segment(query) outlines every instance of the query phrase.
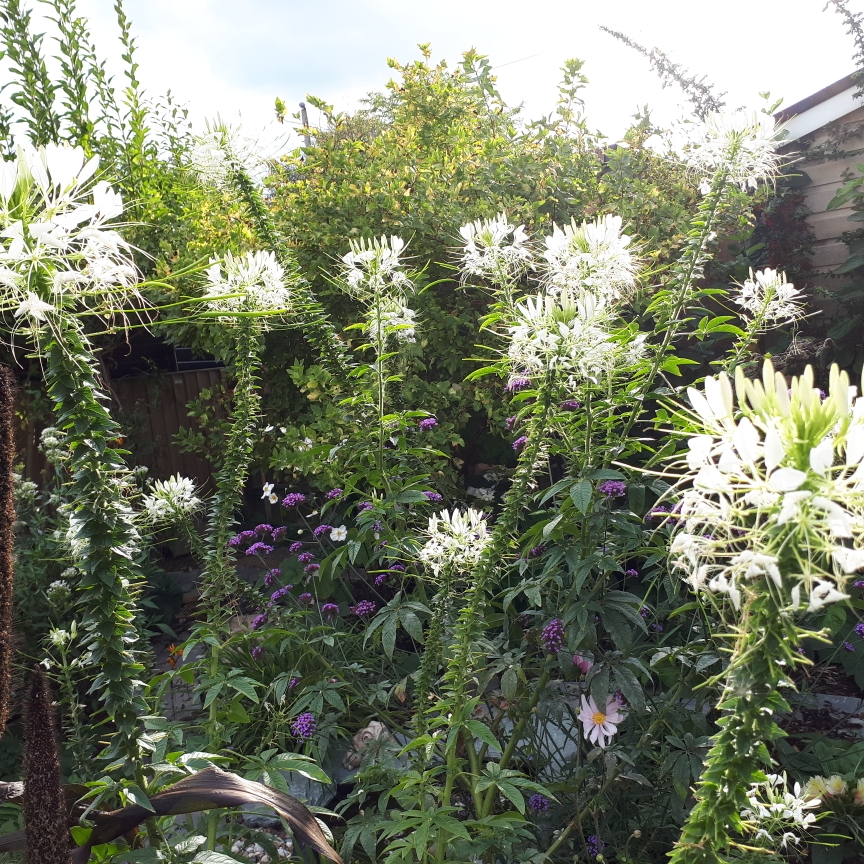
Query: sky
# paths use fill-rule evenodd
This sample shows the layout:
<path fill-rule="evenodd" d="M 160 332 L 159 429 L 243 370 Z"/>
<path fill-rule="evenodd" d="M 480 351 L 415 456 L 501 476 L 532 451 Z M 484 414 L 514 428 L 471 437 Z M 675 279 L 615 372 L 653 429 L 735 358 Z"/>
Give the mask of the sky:
<path fill-rule="evenodd" d="M 473 47 L 490 58 L 504 99 L 510 104 L 524 103 L 526 116 L 536 117 L 553 110 L 562 62 L 571 57 L 581 58 L 590 83 L 584 94 L 589 125 L 615 140 L 639 106 L 649 105 L 659 123 L 678 117 L 679 91 L 661 88 L 646 60 L 599 29 L 600 24 L 621 31 L 647 46 L 657 46 L 726 93 L 728 107 L 761 106 L 760 91 L 768 91 L 789 105 L 853 71 L 853 45 L 838 14 L 822 10 L 825 0 L 544 0 L 538 3 L 510 0 L 180 0 L 124 0 L 138 42 L 139 78 L 151 96 L 170 90 L 189 107 L 196 127 L 218 114 L 255 132 L 274 120 L 274 98 L 281 97 L 293 112 L 309 92 L 345 111 L 356 108 L 366 92 L 382 89 L 394 72 L 386 65 L 388 56 L 407 62 L 419 58 L 418 43 L 430 43 L 434 58 L 457 64 L 463 51 Z M 89 18 L 100 54 L 117 56 L 113 0 L 77 0 L 79 12 Z M 864 0 L 849 0 L 850 10 L 864 12 Z M 116 59 L 108 65 L 118 73 L 121 67 Z"/>

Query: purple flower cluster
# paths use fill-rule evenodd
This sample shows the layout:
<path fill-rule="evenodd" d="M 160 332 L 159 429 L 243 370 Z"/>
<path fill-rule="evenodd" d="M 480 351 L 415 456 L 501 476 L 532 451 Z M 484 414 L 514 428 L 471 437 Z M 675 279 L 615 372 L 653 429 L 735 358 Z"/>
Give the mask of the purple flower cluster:
<path fill-rule="evenodd" d="M 253 530 L 258 536 L 262 536 L 273 532 L 273 526 L 265 523 L 256 526 Z"/>
<path fill-rule="evenodd" d="M 577 410 L 581 407 L 581 403 L 577 400 L 569 400 L 562 402 L 560 407 L 565 410 L 569 410 L 573 411 Z"/>
<path fill-rule="evenodd" d="M 358 512 L 368 511 L 374 509 L 374 505 L 370 502 L 360 502 L 355 506 Z"/>
<path fill-rule="evenodd" d="M 426 431 L 436 428 L 438 425 L 438 420 L 434 417 L 429 417 L 420 421 L 418 425 L 419 429 Z"/>
<path fill-rule="evenodd" d="M 387 566 L 390 571 L 396 571 L 405 572 L 406 569 L 404 564 L 398 563 L 392 563 Z"/>
<path fill-rule="evenodd" d="M 331 603 L 326 603 L 322 605 L 320 610 L 323 617 L 326 618 L 332 618 L 337 616 L 339 612 L 339 608 L 337 604 Z"/>
<path fill-rule="evenodd" d="M 315 735 L 317 728 L 317 723 L 314 715 L 310 712 L 304 712 L 297 717 L 291 726 L 291 730 L 295 737 L 307 740 Z"/>
<path fill-rule="evenodd" d="M 274 547 L 262 542 L 256 542 L 247 549 L 245 553 L 247 556 L 256 555 L 264 556 L 270 554 L 274 551 Z"/>
<path fill-rule="evenodd" d="M 327 492 L 325 496 L 327 500 L 333 500 L 337 499 L 341 497 L 343 493 L 343 489 L 339 487 L 336 487 Z"/>
<path fill-rule="evenodd" d="M 324 534 L 333 531 L 333 526 L 326 524 L 322 524 L 313 529 L 313 536 L 316 538 L 320 538 Z"/>
<path fill-rule="evenodd" d="M 549 809 L 550 803 L 546 797 L 540 794 L 534 793 L 536 794 L 531 795 L 528 803 L 530 808 L 537 813 L 544 813 Z"/>
<path fill-rule="evenodd" d="M 258 539 L 258 536 L 254 530 L 247 530 L 242 532 L 241 532 L 227 542 L 229 546 L 236 548 L 246 543 L 250 543 Z"/>
<path fill-rule="evenodd" d="M 647 523 L 658 522 L 663 520 L 668 516 L 670 512 L 669 508 L 663 505 L 660 505 L 653 508 L 645 517 L 644 521 Z"/>
<path fill-rule="evenodd" d="M 560 619 L 555 618 L 543 628 L 541 635 L 541 640 L 544 650 L 549 654 L 557 654 L 561 649 L 564 639 L 564 626 Z"/>
<path fill-rule="evenodd" d="M 297 677 L 293 677 L 289 680 L 288 687 L 290 689 L 295 689 L 301 680 Z"/>
<path fill-rule="evenodd" d="M 545 545 L 540 545 L 531 548 L 529 552 L 529 557 L 534 558 L 538 557 L 546 551 L 548 547 Z"/>
<path fill-rule="evenodd" d="M 314 553 L 308 552 L 303 552 L 297 556 L 298 561 L 303 564 L 306 564 L 314 560 Z"/>
<path fill-rule="evenodd" d="M 303 543 L 299 541 L 294 541 L 290 546 L 288 550 L 290 554 L 295 554 L 303 549 Z"/>
<path fill-rule="evenodd" d="M 284 539 L 286 535 L 288 530 L 286 526 L 280 526 L 272 531 L 272 538 L 274 542 L 278 542 Z"/>
<path fill-rule="evenodd" d="M 635 569 L 631 568 L 625 571 L 625 577 L 632 578 L 636 578 L 639 576 L 639 572 Z"/>
<path fill-rule="evenodd" d="M 531 385 L 529 377 L 519 376 L 511 379 L 505 388 L 509 392 L 514 393 L 525 389 Z"/>
<path fill-rule="evenodd" d="M 374 601 L 365 600 L 361 600 L 354 606 L 350 607 L 350 611 L 355 615 L 359 617 L 368 617 L 374 614 L 378 608 Z"/>
<path fill-rule="evenodd" d="M 515 423 L 517 419 L 517 414 L 507 418 L 505 422 L 505 429 L 510 432 L 514 427 Z"/>
<path fill-rule="evenodd" d="M 650 629 L 654 632 L 659 634 L 663 632 L 663 626 L 658 623 L 654 623 L 650 625 Z"/>
<path fill-rule="evenodd" d="M 254 647 L 251 651 L 251 655 L 253 659 L 258 660 L 262 656 L 264 651 L 263 646 L 258 646 Z"/>
<path fill-rule="evenodd" d="M 651 615 L 651 611 L 648 607 L 643 605 L 640 610 L 640 616 L 644 619 L 648 619 Z"/>
<path fill-rule="evenodd" d="M 282 501 L 282 506 L 289 508 L 298 506 L 306 501 L 306 496 L 302 493 L 288 493 Z"/>
<path fill-rule="evenodd" d="M 305 605 L 314 605 L 314 599 L 312 594 L 308 592 L 304 592 L 298 596 L 298 602 Z"/>
<path fill-rule="evenodd" d="M 595 859 L 601 855 L 605 848 L 605 843 L 594 835 L 588 835 L 585 839 L 586 845 L 588 849 L 589 855 L 591 858 Z"/>
<path fill-rule="evenodd" d="M 853 587 L 860 590 L 864 588 L 864 580 L 858 580 L 853 583 Z"/>
<path fill-rule="evenodd" d="M 431 491 L 424 491 L 424 495 L 429 501 L 434 503 L 438 503 L 443 501 L 443 496 L 437 492 Z"/>
<path fill-rule="evenodd" d="M 379 587 L 386 583 L 389 573 L 382 573 L 377 575 L 374 581 L 375 586 Z"/>
<path fill-rule="evenodd" d="M 528 441 L 527 436 L 521 436 L 515 440 L 512 445 L 512 449 L 517 452 L 521 450 L 525 445 Z"/>
<path fill-rule="evenodd" d="M 267 621 L 267 617 L 268 617 L 266 613 L 262 613 L 253 618 L 250 626 L 253 631 L 260 629 Z"/>
<path fill-rule="evenodd" d="M 320 564 L 316 563 L 308 563 L 304 568 L 304 572 L 308 574 L 316 572 L 320 569 Z"/>
<path fill-rule="evenodd" d="M 855 648 L 853 644 L 847 641 L 842 642 L 842 646 L 846 651 L 850 652 L 854 652 Z"/>
<path fill-rule="evenodd" d="M 855 626 L 854 631 L 860 638 L 864 639 L 864 622 L 860 622 Z"/>
<path fill-rule="evenodd" d="M 270 608 L 286 597 L 293 586 L 289 585 L 278 589 L 271 594 L 269 604 Z"/>
<path fill-rule="evenodd" d="M 281 570 L 278 568 L 273 568 L 265 573 L 264 579 L 264 583 L 265 587 L 271 587 L 279 576 L 281 576 Z"/>
<path fill-rule="evenodd" d="M 608 500 L 614 498 L 621 497 L 626 494 L 626 485 L 623 481 L 613 480 L 607 480 L 600 483 L 597 488 L 600 493 Z"/>

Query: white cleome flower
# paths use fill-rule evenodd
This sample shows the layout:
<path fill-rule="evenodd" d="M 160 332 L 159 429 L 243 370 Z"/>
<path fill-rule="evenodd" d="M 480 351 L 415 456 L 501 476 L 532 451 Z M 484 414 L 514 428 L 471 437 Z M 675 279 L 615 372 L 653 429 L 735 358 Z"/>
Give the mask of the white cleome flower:
<path fill-rule="evenodd" d="M 405 242 L 397 236 L 383 237 L 371 240 L 350 240 L 350 251 L 342 256 L 342 276 L 345 284 L 351 294 L 365 300 L 379 296 L 385 291 L 396 300 L 413 289 L 413 285 L 405 272 L 401 257 L 405 247 Z"/>
<path fill-rule="evenodd" d="M 379 302 L 370 304 L 367 310 L 367 318 L 366 331 L 370 339 L 385 343 L 391 337 L 400 343 L 411 344 L 416 341 L 416 326 L 415 321 L 416 313 L 396 299 L 392 298 L 383 298 Z"/>
<path fill-rule="evenodd" d="M 670 549 L 674 566 L 684 571 L 693 589 L 728 594 L 737 609 L 747 591 L 778 591 L 793 611 L 804 608 L 810 613 L 847 598 L 844 585 L 851 574 L 864 567 L 864 549 L 859 547 L 864 525 L 864 402 L 846 376 L 833 366 L 827 397 L 814 387 L 812 369 L 789 382 L 766 361 L 762 381 L 747 380 L 738 369 L 735 390 L 726 374 L 706 379 L 704 391 L 688 390 L 697 432 L 689 440 L 683 484 L 688 485 L 675 518 L 679 527 Z"/>
<path fill-rule="evenodd" d="M 766 269 L 754 272 L 751 268 L 750 278 L 738 287 L 737 296 L 733 297 L 734 301 L 743 308 L 748 316 L 758 322 L 760 328 L 764 325 L 776 325 L 796 320 L 803 315 L 801 292 L 786 280 L 785 274 L 771 269 Z"/>
<path fill-rule="evenodd" d="M 464 243 L 460 259 L 461 269 L 464 275 L 482 278 L 498 283 L 516 280 L 531 267 L 532 254 L 524 227 L 510 224 L 505 214 L 501 213 L 493 219 L 474 221 L 462 226 L 459 231 Z"/>
<path fill-rule="evenodd" d="M 165 481 L 156 481 L 153 485 L 151 493 L 145 496 L 142 501 L 143 509 L 148 521 L 155 523 L 162 522 L 195 512 L 201 506 L 202 502 L 196 495 L 195 485 L 193 481 L 178 474 Z"/>
<path fill-rule="evenodd" d="M 14 314 L 15 318 L 23 316 L 32 320 L 42 322 L 46 320 L 46 313 L 57 311 L 55 306 L 42 300 L 34 292 L 28 292 L 26 297 L 20 304 Z"/>
<path fill-rule="evenodd" d="M 228 251 L 222 261 L 213 261 L 207 271 L 208 282 L 203 299 L 213 311 L 230 313 L 255 312 L 276 313 L 289 310 L 291 304 L 292 284 L 296 277 L 287 274 L 272 252 L 257 251 L 235 256 Z"/>
<path fill-rule="evenodd" d="M 260 146 L 255 140 L 244 135 L 239 127 L 218 121 L 208 126 L 204 134 L 196 139 L 190 151 L 191 168 L 202 185 L 222 189 L 226 188 L 231 182 L 233 173 L 238 169 L 252 177 L 266 161 L 262 155 Z"/>
<path fill-rule="evenodd" d="M 811 811 L 821 806 L 822 800 L 813 794 L 808 783 L 803 790 L 798 782 L 790 789 L 786 775 L 769 774 L 765 781 L 752 784 L 747 793 L 748 806 L 740 814 L 745 830 L 749 831 L 760 845 L 784 849 L 790 844 L 798 845 L 817 821 L 817 815 Z M 812 778 L 820 781 L 824 778 Z"/>
<path fill-rule="evenodd" d="M 465 512 L 443 510 L 429 517 L 427 533 L 428 539 L 418 554 L 418 558 L 429 567 L 437 576 L 443 571 L 455 570 L 465 572 L 470 571 L 479 560 L 490 539 L 490 535 L 485 519 L 485 513 L 469 507 Z"/>
<path fill-rule="evenodd" d="M 702 191 L 707 192 L 708 187 L 707 176 L 718 174 L 743 190 L 757 188 L 759 183 L 771 180 L 777 172 L 781 159 L 777 151 L 781 142 L 779 136 L 783 129 L 775 127 L 772 118 L 754 111 L 738 111 L 729 113 L 713 113 L 694 131 L 685 158 L 690 168 L 703 178 L 701 182 Z"/>
<path fill-rule="evenodd" d="M 580 225 L 573 221 L 562 229 L 555 225 L 551 236 L 546 238 L 544 277 L 549 293 L 589 291 L 603 302 L 615 302 L 629 299 L 635 288 L 638 263 L 629 249 L 631 238 L 622 232 L 622 218 L 614 215 L 607 215 L 590 222 L 584 222 Z"/>

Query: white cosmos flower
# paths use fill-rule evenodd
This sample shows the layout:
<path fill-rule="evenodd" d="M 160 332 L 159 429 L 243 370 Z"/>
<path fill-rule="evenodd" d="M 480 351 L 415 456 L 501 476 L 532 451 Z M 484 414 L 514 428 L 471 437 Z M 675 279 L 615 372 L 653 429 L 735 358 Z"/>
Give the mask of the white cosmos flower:
<path fill-rule="evenodd" d="M 583 724 L 583 732 L 585 739 L 601 748 L 605 748 L 617 733 L 617 726 L 627 718 L 620 711 L 620 705 L 616 699 L 612 698 L 608 699 L 605 710 L 600 710 L 592 696 L 587 698 L 583 695 L 581 699 L 581 709 L 577 718 Z"/>
<path fill-rule="evenodd" d="M 588 290 L 603 301 L 615 302 L 629 299 L 635 288 L 638 263 L 629 249 L 631 238 L 622 232 L 622 218 L 615 215 L 606 215 L 591 222 L 584 222 L 579 225 L 574 220 L 563 228 L 553 225 L 553 234 L 545 239 L 546 251 L 542 254 L 545 260 L 544 275 L 548 291 L 553 294 L 563 291 L 574 293 Z"/>
<path fill-rule="evenodd" d="M 743 190 L 757 188 L 759 184 L 774 177 L 781 161 L 777 151 L 781 129 L 775 128 L 772 118 L 757 112 L 738 111 L 730 113 L 713 113 L 695 130 L 685 158 L 690 168 L 701 177 L 706 178 L 718 172 L 726 175 L 727 180 Z M 707 191 L 706 180 L 702 180 L 703 191 Z"/>
<path fill-rule="evenodd" d="M 297 278 L 296 273 L 287 274 L 272 252 L 256 251 L 237 256 L 228 251 L 222 261 L 213 261 L 207 271 L 208 282 L 202 298 L 212 310 L 222 312 L 275 312 L 286 311 L 291 307 L 292 288 Z"/>
<path fill-rule="evenodd" d="M 750 269 L 750 278 L 738 287 L 737 295 L 733 297 L 734 301 L 743 308 L 750 317 L 762 325 L 775 325 L 796 320 L 803 315 L 801 292 L 791 283 L 787 282 L 785 274 L 772 269 L 768 268 L 755 272 Z"/>
<path fill-rule="evenodd" d="M 336 527 L 331 531 L 330 536 L 331 541 L 336 542 L 341 542 L 347 540 L 347 528 L 344 524 L 340 526 Z"/>
<path fill-rule="evenodd" d="M 532 254 L 523 225 L 515 226 L 508 222 L 506 214 L 502 213 L 492 219 L 478 220 L 460 227 L 460 234 L 464 242 L 460 263 L 463 274 L 499 282 L 517 279 L 531 267 Z"/>
<path fill-rule="evenodd" d="M 465 512 L 444 510 L 430 516 L 426 534 L 428 538 L 417 557 L 430 568 L 436 576 L 445 570 L 470 571 L 477 563 L 490 540 L 490 535 L 483 512 L 470 507 Z"/>

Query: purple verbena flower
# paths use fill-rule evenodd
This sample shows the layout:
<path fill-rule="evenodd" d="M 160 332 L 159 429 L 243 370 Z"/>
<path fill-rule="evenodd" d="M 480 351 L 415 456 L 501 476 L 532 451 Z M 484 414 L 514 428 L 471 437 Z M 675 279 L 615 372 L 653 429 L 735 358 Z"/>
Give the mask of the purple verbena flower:
<path fill-rule="evenodd" d="M 305 605 L 314 605 L 314 599 L 312 594 L 308 592 L 304 592 L 298 596 L 298 602 Z"/>
<path fill-rule="evenodd" d="M 259 645 L 251 649 L 251 656 L 256 660 L 261 659 L 259 658 L 263 655 L 264 647 Z"/>
<path fill-rule="evenodd" d="M 264 556 L 274 552 L 274 547 L 262 542 L 256 542 L 247 549 L 245 553 L 247 556 L 256 555 Z"/>
<path fill-rule="evenodd" d="M 643 605 L 640 610 L 640 615 L 644 620 L 651 616 L 651 611 L 648 607 Z"/>
<path fill-rule="evenodd" d="M 388 573 L 382 573 L 377 575 L 374 581 L 374 584 L 379 587 L 384 584 L 385 584 L 388 578 Z"/>
<path fill-rule="evenodd" d="M 271 587 L 279 576 L 281 576 L 281 571 L 278 567 L 267 571 L 264 577 L 264 583 L 266 587 Z"/>
<path fill-rule="evenodd" d="M 355 615 L 359 617 L 368 617 L 374 614 L 377 609 L 377 604 L 373 601 L 365 600 L 361 600 L 354 606 L 350 607 L 350 611 Z"/>
<path fill-rule="evenodd" d="M 842 642 L 842 646 L 846 651 L 850 652 L 854 652 L 855 648 L 853 644 L 847 641 Z"/>
<path fill-rule="evenodd" d="M 658 623 L 654 623 L 650 625 L 650 629 L 656 633 L 658 633 L 658 634 L 663 632 L 663 626 Z"/>
<path fill-rule="evenodd" d="M 626 494 L 626 485 L 623 481 L 613 480 L 607 480 L 600 483 L 597 488 L 600 493 L 608 500 L 614 498 L 621 497 Z"/>
<path fill-rule="evenodd" d="M 304 568 L 304 572 L 308 574 L 316 572 L 320 569 L 320 564 L 316 563 L 308 563 Z"/>
<path fill-rule="evenodd" d="M 512 445 L 512 449 L 517 452 L 521 450 L 525 445 L 528 441 L 527 436 L 521 436 L 515 440 Z"/>
<path fill-rule="evenodd" d="M 297 560 L 302 564 L 306 564 L 314 560 L 314 553 L 306 551 L 308 552 L 303 552 L 297 556 Z"/>
<path fill-rule="evenodd" d="M 855 626 L 854 631 L 860 638 L 864 639 L 864 622 L 860 622 Z"/>
<path fill-rule="evenodd" d="M 645 517 L 644 521 L 649 523 L 656 521 L 662 521 L 668 516 L 670 512 L 669 508 L 663 505 L 658 505 L 651 510 Z"/>
<path fill-rule="evenodd" d="M 556 654 L 560 651 L 563 644 L 564 636 L 564 626 L 560 619 L 555 618 L 543 628 L 540 638 L 544 649 L 549 654 Z"/>
<path fill-rule="evenodd" d="M 530 808 L 537 813 L 544 813 L 549 809 L 550 803 L 546 797 L 540 794 L 534 793 L 536 794 L 531 795 L 528 803 Z"/>
<path fill-rule="evenodd" d="M 286 535 L 288 530 L 286 526 L 281 526 L 274 529 L 271 534 L 273 542 L 278 542 L 284 539 Z"/>
<path fill-rule="evenodd" d="M 404 565 L 400 563 L 392 563 L 387 566 L 390 571 L 396 571 L 405 572 L 406 569 Z"/>
<path fill-rule="evenodd" d="M 509 392 L 514 393 L 525 389 L 531 385 L 531 381 L 528 377 L 518 376 L 511 379 L 508 383 L 505 388 Z"/>
<path fill-rule="evenodd" d="M 288 687 L 290 689 L 295 689 L 301 680 L 297 677 L 293 677 L 289 680 Z"/>
<path fill-rule="evenodd" d="M 315 735 L 317 728 L 317 723 L 314 715 L 310 712 L 304 712 L 297 717 L 291 726 L 291 730 L 295 737 L 307 740 Z"/>
<path fill-rule="evenodd" d="M 267 617 L 268 617 L 266 613 L 262 613 L 253 618 L 250 627 L 253 631 L 257 630 L 267 622 Z"/>
<path fill-rule="evenodd" d="M 278 589 L 271 594 L 270 601 L 274 604 L 278 602 L 288 595 L 290 589 L 286 586 Z"/>
<path fill-rule="evenodd" d="M 590 857 L 595 859 L 602 854 L 605 848 L 604 842 L 594 835 L 588 835 L 585 839 L 589 854 Z"/>
<path fill-rule="evenodd" d="M 305 502 L 306 496 L 302 493 L 288 493 L 282 501 L 282 506 L 288 508 L 295 507 Z"/>
<path fill-rule="evenodd" d="M 326 524 L 322 524 L 313 529 L 313 536 L 316 538 L 320 538 L 324 534 L 333 531 L 333 526 Z"/>
<path fill-rule="evenodd" d="M 517 419 L 517 414 L 507 418 L 505 422 L 505 429 L 510 432 L 513 428 Z"/>
<path fill-rule="evenodd" d="M 853 583 L 853 587 L 860 590 L 864 588 L 864 580 L 858 580 Z"/>
<path fill-rule="evenodd" d="M 529 552 L 529 557 L 535 558 L 540 556 L 549 548 L 545 545 L 540 545 L 531 548 Z"/>
<path fill-rule="evenodd" d="M 438 420 L 434 417 L 429 417 L 420 421 L 418 425 L 419 429 L 426 431 L 436 428 L 438 425 Z"/>
<path fill-rule="evenodd" d="M 335 487 L 326 493 L 325 498 L 328 500 L 334 500 L 339 498 L 343 493 L 343 489 L 339 487 Z"/>
<path fill-rule="evenodd" d="M 437 492 L 431 491 L 424 491 L 424 495 L 430 502 L 437 503 L 443 501 L 443 496 Z"/>
<path fill-rule="evenodd" d="M 377 521 L 372 524 L 371 528 L 375 532 L 379 532 L 384 529 L 384 525 L 382 521 Z"/>
<path fill-rule="evenodd" d="M 299 541 L 294 541 L 290 546 L 288 550 L 290 554 L 295 554 L 303 549 L 303 543 Z"/>
<path fill-rule="evenodd" d="M 360 502 L 355 506 L 358 512 L 368 511 L 374 509 L 374 505 L 370 502 Z"/>
<path fill-rule="evenodd" d="M 256 535 L 261 536 L 265 534 L 270 533 L 274 530 L 272 526 L 266 523 L 262 523 L 257 526 L 253 529 Z"/>
<path fill-rule="evenodd" d="M 577 410 L 581 407 L 581 403 L 577 400 L 567 400 L 562 402 L 560 407 L 565 410 L 569 410 L 573 411 Z"/>
<path fill-rule="evenodd" d="M 624 576 L 630 578 L 636 578 L 639 576 L 639 572 L 635 569 L 626 569 Z"/>
<path fill-rule="evenodd" d="M 323 617 L 326 618 L 332 618 L 337 616 L 339 612 L 339 608 L 337 604 L 331 603 L 326 603 L 322 605 L 320 610 Z"/>

